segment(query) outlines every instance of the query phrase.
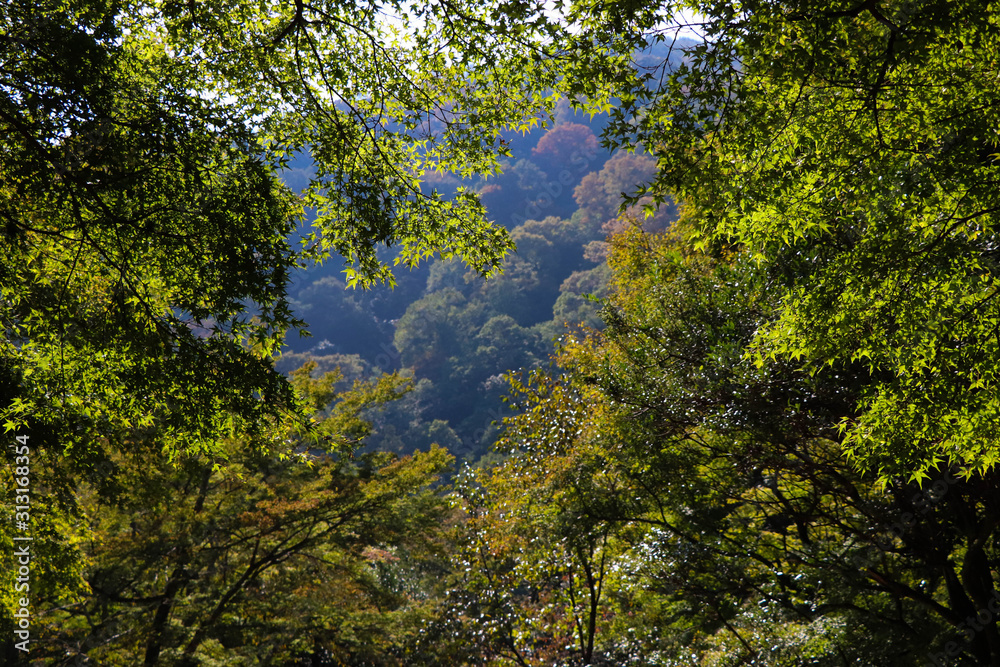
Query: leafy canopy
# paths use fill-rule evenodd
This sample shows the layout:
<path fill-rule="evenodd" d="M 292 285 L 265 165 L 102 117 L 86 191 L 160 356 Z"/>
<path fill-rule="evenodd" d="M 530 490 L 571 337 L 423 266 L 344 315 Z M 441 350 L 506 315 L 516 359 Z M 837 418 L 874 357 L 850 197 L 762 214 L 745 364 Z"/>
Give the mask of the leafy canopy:
<path fill-rule="evenodd" d="M 668 191 L 703 210 L 696 246 L 707 249 L 726 243 L 749 251 L 764 273 L 785 286 L 776 319 L 758 332 L 753 350 L 758 360 L 787 359 L 811 372 L 863 362 L 878 379 L 841 423 L 845 447 L 857 464 L 885 481 L 898 474 L 922 480 L 941 464 L 961 462 L 970 471 L 986 471 L 998 463 L 1000 412 L 997 249 L 998 70 L 1000 26 L 991 3 L 927 1 L 868 3 L 795 1 L 789 2 L 692 2 L 573 4 L 569 17 L 577 23 L 578 57 L 566 69 L 565 87 L 583 95 L 611 89 L 619 100 L 605 141 L 623 147 L 645 147 L 657 156 L 659 173 L 647 192 L 661 202 Z M 627 68 L 633 49 L 680 49 L 673 27 L 692 14 L 704 42 L 686 47 L 680 64 Z"/>
<path fill-rule="evenodd" d="M 489 276 L 512 246 L 505 232 L 489 223 L 475 197 L 464 191 L 453 199 L 420 192 L 421 177 L 430 170 L 470 174 L 494 172 L 505 149 L 499 131 L 538 124 L 549 101 L 532 82 L 547 65 L 540 55 L 548 21 L 529 5 L 302 2 L 112 2 L 89 0 L 31 2 L 16 0 L 0 7 L 0 89 L 0 217 L 5 241 L 0 245 L 0 386 L 0 421 L 8 432 L 28 427 L 55 447 L 157 438 L 166 449 L 207 450 L 220 437 L 259 429 L 266 418 L 304 414 L 270 361 L 288 331 L 300 328 L 285 297 L 291 270 L 340 254 L 350 285 L 392 280 L 391 264 L 377 249 L 392 245 L 396 264 L 411 265 L 433 254 L 461 257 L 480 274 Z M 276 174 L 298 153 L 311 157 L 317 175 L 298 197 L 283 186 Z M 315 228 L 298 247 L 292 239 L 306 206 L 315 209 Z M 485 9 L 492 17 L 489 31 L 472 17 Z"/>

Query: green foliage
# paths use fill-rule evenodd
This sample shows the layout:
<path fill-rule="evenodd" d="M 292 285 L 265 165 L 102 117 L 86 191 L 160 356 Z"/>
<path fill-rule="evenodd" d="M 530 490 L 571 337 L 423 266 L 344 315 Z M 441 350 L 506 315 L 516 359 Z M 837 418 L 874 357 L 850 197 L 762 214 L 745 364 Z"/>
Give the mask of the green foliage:
<path fill-rule="evenodd" d="M 552 9 L 524 3 L 339 3 L 15 3 L 0 8 L 5 95 L 0 104 L 0 214 L 5 242 L 0 249 L 0 420 L 9 434 L 30 433 L 40 467 L 33 490 L 52 502 L 33 516 L 38 560 L 37 628 L 50 664 L 282 664 L 327 656 L 341 664 L 567 665 L 918 664 L 943 653 L 977 665 L 1000 661 L 995 605 L 1000 341 L 997 333 L 997 78 L 1000 32 L 993 5 L 984 2 L 570 3 Z M 431 487 L 453 459 L 439 445 L 468 456 L 494 437 L 499 374 L 516 366 L 500 449 L 458 482 L 453 513 Z M 321 327 L 352 326 L 352 334 L 313 348 L 329 354 L 283 379 L 272 360 L 288 332 L 301 327 L 292 307 Z M 348 287 L 397 284 L 392 271 L 434 256 L 441 259 L 389 300 L 346 291 Z M 337 255 L 346 262 L 343 280 L 319 272 L 290 296 L 290 271 Z M 604 164 L 577 111 L 609 112 L 604 145 L 622 149 Z M 694 12 L 706 41 L 673 41 L 669 26 Z M 546 125 L 557 91 L 568 95 L 542 139 L 514 136 Z M 298 248 L 290 240 L 307 212 L 315 228 Z M 428 449 L 406 457 L 362 451 L 365 443 L 400 452 Z M 557 335 L 556 369 L 538 370 Z M 280 171 L 294 172 L 300 195 L 280 184 Z M 457 546 L 451 573 L 443 564 L 452 538 Z M 15 594 L 3 589 L 6 628 Z M 373 368 L 407 370 L 366 380 Z M 591 294 L 606 298 L 599 323 Z M 345 373 L 316 374 L 343 360 Z M 686 203 L 676 224 L 673 196 Z"/>
<path fill-rule="evenodd" d="M 334 654 L 343 664 L 398 664 L 424 615 L 418 600 L 432 591 L 442 555 L 441 523 L 446 509 L 443 499 L 430 488 L 453 459 L 440 447 L 405 457 L 377 453 L 355 459 L 352 447 L 370 427 L 359 415 L 371 405 L 396 398 L 400 382 L 392 376 L 339 394 L 333 390 L 337 376 L 311 379 L 309 365 L 293 375 L 293 382 L 306 404 L 332 408 L 316 428 L 341 454 L 315 456 L 300 449 L 296 456 L 282 460 L 272 454 L 255 452 L 238 439 L 224 441 L 220 458 L 181 456 L 172 461 L 158 452 L 113 458 L 104 473 L 120 491 L 111 503 L 97 485 L 81 481 L 74 495 L 82 537 L 71 544 L 74 560 L 69 563 L 83 584 L 70 591 L 53 586 L 46 573 L 60 562 L 55 557 L 35 577 L 39 586 L 31 657 L 53 665 L 72 665 L 83 659 L 111 665 L 209 665 L 223 659 L 229 664 L 285 664 L 304 655 Z M 46 530 L 36 526 L 42 547 Z M 55 556 L 43 547 L 36 557 Z"/>
<path fill-rule="evenodd" d="M 748 253 L 729 254 L 726 262 L 692 250 L 682 239 L 695 220 L 688 218 L 670 238 L 633 231 L 615 238 L 613 287 L 603 332 L 568 338 L 558 358 L 561 375 L 539 373 L 511 385 L 519 414 L 508 420 L 503 442 L 508 455 L 463 492 L 471 531 L 463 556 L 463 587 L 471 597 L 453 596 L 462 614 L 481 621 L 483 650 L 523 665 L 605 660 L 614 664 L 725 665 L 757 661 L 774 665 L 866 663 L 918 664 L 956 638 L 947 628 L 958 625 L 957 652 L 972 660 L 988 661 L 994 636 L 990 625 L 975 631 L 965 619 L 988 605 L 995 588 L 988 563 L 995 557 L 993 477 L 965 482 L 955 469 L 936 469 L 933 492 L 898 479 L 883 493 L 857 475 L 844 454 L 837 425 L 874 381 L 862 363 L 810 373 L 776 359 L 758 365 L 748 353 L 758 331 L 776 318 L 782 283 L 763 279 Z M 589 564 L 597 593 L 592 653 L 569 629 L 585 627 L 586 605 L 568 600 L 587 578 Z"/>
<path fill-rule="evenodd" d="M 529 84 L 549 65 L 522 44 L 548 34 L 548 19 L 525 8 L 496 7 L 497 18 L 516 14 L 519 20 L 488 32 L 462 20 L 473 9 L 464 5 L 384 5 L 209 2 L 196 5 L 157 0 L 124 5 L 95 2 L 6 3 L 0 13 L 0 57 L 9 76 L 3 84 L 0 210 L 6 242 L 0 252 L 4 373 L 8 390 L 0 415 L 5 431 L 54 429 L 48 446 L 81 449 L 86 442 L 123 444 L 155 429 L 163 447 L 176 452 L 210 451 L 220 438 L 261 429 L 268 420 L 299 412 L 288 385 L 269 361 L 289 330 L 303 326 L 292 314 L 287 292 L 291 270 L 336 252 L 344 258 L 349 286 L 393 280 L 390 266 L 376 252 L 390 244 L 398 250 L 394 262 L 409 266 L 433 254 L 461 257 L 482 276 L 492 273 L 511 246 L 507 233 L 487 222 L 475 197 L 465 191 L 450 199 L 420 190 L 427 171 L 492 174 L 504 152 L 500 131 L 537 125 L 551 100 Z M 316 172 L 301 197 L 282 186 L 276 175 L 298 153 L 309 154 Z M 289 241 L 305 207 L 315 208 L 315 230 L 300 249 Z"/>
<path fill-rule="evenodd" d="M 844 446 L 860 467 L 876 474 L 884 485 L 898 473 L 920 481 L 941 465 L 961 464 L 970 472 L 991 470 L 997 461 L 996 306 L 996 110 L 995 79 L 1000 32 L 989 2 L 924 2 L 830 5 L 709 2 L 696 6 L 705 43 L 687 47 L 683 63 L 629 71 L 621 64 L 635 48 L 671 43 L 662 23 L 688 8 L 687 2 L 571 9 L 581 56 L 567 66 L 567 87 L 591 96 L 608 84 L 620 100 L 605 140 L 612 144 L 655 151 L 659 173 L 645 194 L 662 201 L 668 191 L 700 208 L 698 247 L 728 242 L 747 249 L 765 271 L 786 280 L 788 291 L 777 306 L 781 315 L 759 331 L 753 350 L 759 360 L 786 359 L 812 372 L 860 360 L 879 378 L 859 400 L 857 412 L 843 417 Z M 609 47 L 583 52 L 594 42 Z M 619 24 L 629 30 L 607 32 Z"/>

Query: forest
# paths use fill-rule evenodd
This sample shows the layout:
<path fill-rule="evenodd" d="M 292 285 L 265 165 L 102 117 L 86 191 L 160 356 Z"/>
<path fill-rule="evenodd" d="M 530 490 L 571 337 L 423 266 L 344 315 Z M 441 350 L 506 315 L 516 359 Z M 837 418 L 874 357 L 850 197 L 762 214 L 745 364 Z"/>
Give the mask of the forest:
<path fill-rule="evenodd" d="M 0 665 L 48 666 L 497 667 L 1000 666 L 1000 67 L 1000 10 L 984 0 L 531 1 L 527 0 L 10 0 L 0 6 L 0 453 Z"/>

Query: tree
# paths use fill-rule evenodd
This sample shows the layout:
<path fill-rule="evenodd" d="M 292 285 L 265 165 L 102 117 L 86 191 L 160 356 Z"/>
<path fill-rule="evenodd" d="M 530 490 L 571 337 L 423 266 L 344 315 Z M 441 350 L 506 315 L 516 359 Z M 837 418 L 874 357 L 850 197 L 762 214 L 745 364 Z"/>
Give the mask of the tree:
<path fill-rule="evenodd" d="M 627 148 L 644 147 L 657 156 L 658 175 L 646 193 L 662 203 L 668 193 L 702 208 L 700 248 L 726 242 L 747 250 L 768 270 L 784 275 L 788 292 L 779 303 L 780 316 L 759 332 L 754 347 L 757 357 L 790 360 L 814 371 L 863 361 L 876 380 L 858 401 L 858 412 L 844 417 L 844 446 L 856 462 L 886 484 L 897 474 L 921 480 L 942 466 L 961 464 L 969 473 L 992 471 L 1000 453 L 997 439 L 1000 392 L 994 372 L 1000 352 L 997 342 L 996 193 L 997 114 L 994 53 L 1000 36 L 987 2 L 835 3 L 821 6 L 806 2 L 612 4 L 598 9 L 578 5 L 568 11 L 578 49 L 567 61 L 566 87 L 573 93 L 595 95 L 610 89 L 619 100 L 605 140 Z M 696 10 L 703 42 L 684 48 L 684 62 L 639 68 L 629 66 L 634 50 L 676 42 L 671 32 L 688 6 Z"/>
<path fill-rule="evenodd" d="M 601 632 L 608 616 L 605 599 L 619 582 L 613 574 L 623 550 L 622 527 L 589 518 L 595 502 L 617 486 L 616 474 L 603 475 L 605 459 L 600 442 L 606 436 L 604 403 L 594 391 L 580 395 L 533 370 L 524 385 L 513 379 L 515 394 L 530 401 L 520 418 L 506 421 L 508 428 L 496 448 L 508 456 L 497 465 L 479 470 L 477 475 L 459 486 L 459 500 L 468 517 L 457 569 L 461 581 L 452 594 L 453 614 L 468 620 L 470 638 L 492 665 L 599 664 L 606 643 Z"/>
<path fill-rule="evenodd" d="M 565 122 L 550 129 L 540 138 L 537 145 L 532 150 L 532 154 L 543 168 L 550 176 L 558 177 L 561 171 L 566 170 L 587 162 L 598 152 L 598 140 L 590 128 L 579 123 Z"/>
<path fill-rule="evenodd" d="M 623 212 L 621 208 L 627 197 L 634 194 L 652 181 L 656 173 L 656 162 L 652 156 L 634 154 L 622 151 L 615 155 L 603 165 L 600 171 L 589 173 L 574 190 L 574 198 L 583 213 L 583 223 L 589 227 L 600 228 L 606 233 L 620 231 L 628 219 L 639 219 L 648 231 L 663 231 L 677 212 L 672 205 L 665 205 L 657 210 L 652 220 L 645 220 L 642 205 L 650 203 L 651 199 L 645 198 Z"/>
<path fill-rule="evenodd" d="M 982 494 L 996 485 L 998 395 L 996 320 L 996 125 L 995 54 L 1000 33 L 986 3 L 927 2 L 873 3 L 672 3 L 571 7 L 567 14 L 579 47 L 565 63 L 570 93 L 600 97 L 610 89 L 617 100 L 605 141 L 629 149 L 645 148 L 657 157 L 657 178 L 642 195 L 664 203 L 669 193 L 697 209 L 696 232 L 678 252 L 702 251 L 705 258 L 743 267 L 737 282 L 745 300 L 766 288 L 771 312 L 757 320 L 741 343 L 725 334 L 703 349 L 672 348 L 668 341 L 705 341 L 698 327 L 665 328 L 653 315 L 663 304 L 640 300 L 619 349 L 644 391 L 632 389 L 632 381 L 608 381 L 609 367 L 598 364 L 583 371 L 615 395 L 623 393 L 670 428 L 770 428 L 750 441 L 783 447 L 791 430 L 819 415 L 825 434 L 858 470 L 876 479 L 881 495 L 857 480 L 859 498 L 842 502 L 861 518 L 834 522 L 841 529 L 897 515 L 891 548 L 877 548 L 883 563 L 863 570 L 909 614 L 919 606 L 963 633 L 963 641 L 949 643 L 947 654 L 983 663 L 996 662 L 1000 643 L 989 602 L 996 593 L 995 575 L 986 564 L 995 556 L 995 508 Z M 765 481 L 777 503 L 789 506 L 784 531 L 811 537 L 813 521 L 827 514 L 818 484 L 833 470 L 843 480 L 856 480 L 835 456 L 822 476 L 808 463 Z M 670 30 L 693 8 L 704 42 L 682 46 L 684 61 L 633 68 L 634 50 L 682 43 Z M 643 401 L 671 383 L 646 368 L 687 368 L 688 400 Z M 705 447 L 740 461 L 725 430 L 723 443 L 705 438 Z M 793 496 L 777 480 L 811 471 Z M 832 398 L 830 406 L 811 403 L 819 393 L 802 390 L 813 383 Z M 791 461 L 820 444 L 796 439 Z M 831 553 L 814 561 L 821 570 L 837 559 Z M 724 372 L 754 362 L 758 371 Z M 690 502 L 672 501 L 664 506 L 691 508 Z M 775 396 L 769 391 L 784 386 L 791 394 Z M 684 413 L 657 406 L 683 405 Z M 675 562 L 696 561 L 689 552 Z M 946 654 L 930 650 L 934 662 Z"/>
<path fill-rule="evenodd" d="M 317 331 L 337 332 L 336 343 L 328 343 L 337 353 L 358 354 L 368 359 L 376 359 L 391 342 L 391 331 L 387 323 L 379 320 L 372 311 L 371 304 L 359 300 L 357 291 L 348 289 L 343 282 L 331 275 L 317 280 L 299 290 L 292 302 L 296 313 L 309 321 L 310 327 Z"/>
<path fill-rule="evenodd" d="M 52 664 L 202 665 L 237 660 L 259 664 L 288 664 L 303 656 L 332 655 L 342 664 L 400 664 L 408 629 L 415 633 L 422 613 L 417 598 L 433 588 L 429 576 L 439 565 L 444 500 L 429 488 L 452 460 L 440 447 L 401 458 L 386 453 L 354 457 L 352 452 L 371 429 L 362 412 L 404 392 L 407 384 L 396 376 L 356 383 L 352 391 L 334 392 L 337 375 L 311 380 L 308 365 L 293 377 L 305 403 L 327 411 L 317 426 L 331 452 L 320 455 L 304 452 L 283 460 L 273 453 L 255 451 L 236 439 L 223 444 L 227 449 L 216 459 L 186 455 L 172 461 L 162 454 L 115 458 L 104 474 L 119 491 L 112 501 L 91 484 L 80 483 L 75 498 L 86 525 L 86 536 L 76 543 L 84 586 L 36 614 L 31 657 Z"/>
<path fill-rule="evenodd" d="M 482 3 L 398 3 L 163 1 L 124 3 L 84 0 L 30 2 L 15 0 L 0 7 L 0 301 L 0 423 L 9 437 L 29 437 L 33 449 L 31 487 L 42 507 L 31 517 L 38 557 L 35 583 L 51 597 L 32 596 L 33 612 L 78 590 L 81 562 L 76 547 L 81 487 L 112 499 L 125 491 L 106 470 L 160 456 L 201 466 L 222 462 L 229 442 L 288 455 L 297 440 L 285 438 L 289 421 L 306 430 L 310 411 L 272 364 L 287 332 L 303 326 L 292 314 L 287 292 L 293 269 L 340 254 L 350 283 L 393 282 L 389 261 L 408 266 L 433 254 L 460 257 L 481 275 L 491 274 L 511 245 L 504 231 L 488 223 L 474 196 L 421 192 L 421 176 L 432 169 L 467 176 L 493 172 L 502 153 L 499 130 L 537 125 L 549 103 L 527 83 L 546 65 L 524 47 L 546 24 L 527 7 L 497 6 L 497 25 L 488 30 L 471 19 Z M 316 171 L 304 193 L 291 193 L 277 177 L 282 168 L 304 154 Z M 4 641 L 9 641 L 15 594 L 6 583 L 2 592 Z M 296 228 L 308 206 L 314 208 L 316 229 L 298 246 Z M 9 521 L 2 532 L 5 570 L 13 553 Z M 4 463 L 15 472 L 13 451 L 4 447 Z M 377 252 L 391 244 L 396 256 Z"/>
<path fill-rule="evenodd" d="M 715 257 L 691 250 L 684 236 L 649 235 L 634 230 L 615 239 L 613 291 L 604 313 L 605 331 L 568 339 L 558 359 L 562 373 L 513 386 L 522 412 L 508 423 L 506 444 L 514 452 L 483 485 L 486 500 L 473 511 L 473 525 L 482 524 L 482 573 L 491 589 L 508 592 L 494 602 L 515 610 L 522 575 L 515 564 L 531 559 L 529 546 L 579 535 L 618 537 L 612 568 L 619 576 L 604 598 L 599 650 L 618 664 L 657 654 L 665 665 L 767 660 L 768 664 L 914 663 L 946 654 L 986 665 L 997 659 L 996 590 L 988 563 L 996 558 L 994 476 L 963 479 L 957 468 L 936 470 L 930 489 L 898 478 L 882 493 L 855 471 L 843 451 L 838 423 L 854 412 L 858 397 L 881 378 L 869 376 L 864 364 L 809 373 L 779 359 L 757 364 L 747 353 L 758 330 L 773 319 L 784 287 L 772 276 L 761 276 L 751 255 L 721 248 Z M 698 223 L 682 219 L 674 233 L 679 235 Z M 546 585 L 557 586 L 558 576 L 550 574 Z"/>
<path fill-rule="evenodd" d="M 646 500 L 636 505 L 625 501 L 608 518 L 638 517 L 656 526 L 640 553 L 649 588 L 704 612 L 701 628 L 716 628 L 714 639 L 697 647 L 702 656 L 721 649 L 739 660 L 767 651 L 773 664 L 801 664 L 803 660 L 847 661 L 914 660 L 946 642 L 946 627 L 968 608 L 968 600 L 991 592 L 975 555 L 965 552 L 965 509 L 941 503 L 932 508 L 916 484 L 895 483 L 890 494 L 879 493 L 854 471 L 842 452 L 837 425 L 851 411 L 870 379 L 862 365 L 810 374 L 779 360 L 757 366 L 746 354 L 756 332 L 773 318 L 782 289 L 774 280 L 757 275 L 752 258 L 729 251 L 716 259 L 686 250 L 683 241 L 634 234 L 617 239 L 614 257 L 615 289 L 602 344 L 593 353 L 584 347 L 569 358 L 574 374 L 590 378 L 612 396 L 630 430 L 619 447 L 627 478 Z M 993 520 L 988 509 L 972 521 L 979 532 Z M 960 495 L 977 496 L 982 489 L 964 484 Z M 942 557 L 942 549 L 949 552 L 958 569 Z M 843 631 L 858 622 L 865 632 Z M 967 578 L 958 571 L 979 572 Z"/>
<path fill-rule="evenodd" d="M 278 414 L 300 414 L 290 388 L 269 362 L 287 331 L 303 325 L 292 316 L 286 294 L 290 270 L 337 253 L 346 261 L 349 284 L 392 281 L 391 269 L 375 252 L 383 244 L 397 248 L 396 263 L 411 265 L 433 253 L 462 257 L 478 272 L 489 275 L 511 246 L 504 231 L 487 223 L 475 198 L 461 191 L 452 199 L 420 192 L 420 176 L 431 169 L 468 175 L 496 170 L 500 129 L 535 125 L 547 103 L 526 84 L 545 64 L 523 48 L 547 23 L 524 8 L 499 7 L 495 30 L 464 19 L 481 6 L 337 3 L 146 2 L 123 5 L 99 1 L 11 2 L 0 9 L 3 100 L 0 104 L 3 184 L 0 197 L 5 242 L 1 251 L 4 395 L 0 411 L 6 432 L 29 430 L 49 447 L 75 448 L 82 458 L 99 443 L 121 446 L 153 427 L 165 448 L 206 451 L 236 430 L 252 430 Z M 283 188 L 275 173 L 300 151 L 309 154 L 317 174 L 300 197 Z M 305 205 L 316 209 L 316 229 L 298 249 L 291 238 Z"/>

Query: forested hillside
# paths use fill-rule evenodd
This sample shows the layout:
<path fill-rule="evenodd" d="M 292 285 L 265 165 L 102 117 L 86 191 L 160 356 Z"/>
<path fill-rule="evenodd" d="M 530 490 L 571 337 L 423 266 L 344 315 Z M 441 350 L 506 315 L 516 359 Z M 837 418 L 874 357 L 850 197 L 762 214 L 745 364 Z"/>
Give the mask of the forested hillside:
<path fill-rule="evenodd" d="M 1000 665 L 1000 377 L 1000 12 L 980 1 L 786 2 L 387 2 L 13 0 L 0 5 L 0 415 L 4 437 L 0 530 L 0 657 L 4 666 L 438 666 L 461 667 Z"/>
<path fill-rule="evenodd" d="M 638 225 L 651 232 L 664 230 L 677 212 L 669 203 L 647 218 L 638 204 L 621 214 L 622 194 L 633 194 L 655 177 L 655 160 L 647 154 L 620 151 L 612 156 L 599 144 L 598 135 L 609 116 L 575 114 L 563 98 L 549 127 L 504 137 L 512 155 L 501 161 L 502 173 L 466 185 L 479 195 L 489 217 L 508 229 L 517 249 L 502 264 L 503 273 L 485 282 L 456 260 L 435 260 L 397 276 L 394 286 L 379 285 L 363 291 L 346 286 L 341 265 L 335 258 L 294 277 L 290 297 L 296 315 L 308 322 L 310 337 L 292 339 L 278 367 L 290 371 L 310 359 L 317 363 L 317 373 L 339 367 L 349 380 L 401 370 L 413 383 L 413 391 L 372 415 L 379 425 L 366 444 L 368 449 L 408 453 L 437 443 L 469 462 L 476 462 L 494 443 L 501 418 L 510 414 L 503 403 L 507 372 L 532 369 L 548 363 L 557 339 L 580 327 L 601 328 L 598 299 L 607 295 L 607 237 L 628 225 Z M 301 157 L 285 174 L 290 187 L 305 187 L 311 175 L 311 161 Z M 457 177 L 433 174 L 426 185 L 451 194 L 463 184 Z"/>

